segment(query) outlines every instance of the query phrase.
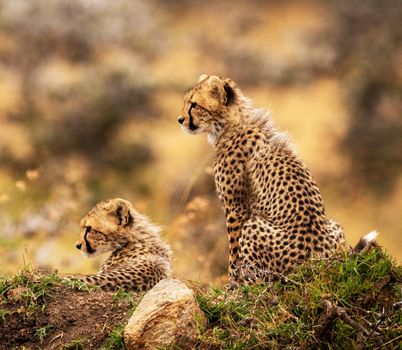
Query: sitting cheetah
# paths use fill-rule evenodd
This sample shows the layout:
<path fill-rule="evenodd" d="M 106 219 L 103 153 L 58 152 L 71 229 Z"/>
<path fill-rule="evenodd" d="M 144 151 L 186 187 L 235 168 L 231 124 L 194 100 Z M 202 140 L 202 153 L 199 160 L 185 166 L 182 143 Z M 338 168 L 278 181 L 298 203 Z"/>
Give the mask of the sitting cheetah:
<path fill-rule="evenodd" d="M 265 110 L 255 109 L 233 81 L 216 76 L 202 75 L 194 88 L 185 95 L 182 113 L 178 120 L 184 130 L 192 134 L 207 133 L 209 142 L 213 145 L 216 155 L 214 166 L 214 174 L 217 192 L 226 213 L 226 224 L 229 237 L 229 276 L 233 282 L 251 280 L 258 278 L 263 275 L 265 279 L 279 274 L 287 273 L 296 265 L 311 257 L 327 257 L 332 253 L 345 247 L 344 233 L 342 227 L 334 221 L 327 218 L 320 192 L 309 171 L 295 154 L 287 136 L 277 131 L 271 120 L 270 115 Z M 376 236 L 371 234 L 358 243 L 365 245 Z"/>
<path fill-rule="evenodd" d="M 169 246 L 159 237 L 159 229 L 149 222 L 147 218 L 136 211 L 130 202 L 122 199 L 112 199 L 98 203 L 81 221 L 81 232 L 76 246 L 86 257 L 92 257 L 109 251 L 113 252 L 96 275 L 73 275 L 68 278 L 77 278 L 90 285 L 97 285 L 107 290 L 116 290 L 123 286 L 126 290 L 137 291 L 145 291 L 153 287 L 158 281 L 171 276 L 172 270 L 171 251 Z"/>

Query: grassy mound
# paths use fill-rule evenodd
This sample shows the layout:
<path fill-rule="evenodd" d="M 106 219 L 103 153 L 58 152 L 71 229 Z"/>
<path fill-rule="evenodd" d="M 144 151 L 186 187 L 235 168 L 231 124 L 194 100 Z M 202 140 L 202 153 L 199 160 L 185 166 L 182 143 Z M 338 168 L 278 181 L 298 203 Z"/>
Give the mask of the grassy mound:
<path fill-rule="evenodd" d="M 326 261 L 312 262 L 300 267 L 284 281 L 254 286 L 244 286 L 233 291 L 218 289 L 207 291 L 198 291 L 198 300 L 209 321 L 209 325 L 194 347 L 198 349 L 384 349 L 401 349 L 402 333 L 402 315 L 401 311 L 402 289 L 402 268 L 395 265 L 392 260 L 377 248 L 358 256 L 346 256 Z"/>
<path fill-rule="evenodd" d="M 57 274 L 41 275 L 29 269 L 25 269 L 10 279 L 0 278 L 0 349 L 116 349 L 124 347 L 121 332 L 131 313 L 138 296 L 120 291 L 116 293 L 105 292 L 97 288 L 91 288 L 78 281 L 70 281 L 62 280 Z"/>
<path fill-rule="evenodd" d="M 359 256 L 347 255 L 330 260 L 311 262 L 301 266 L 284 280 L 273 283 L 239 287 L 233 290 L 213 288 L 207 290 L 195 287 L 197 299 L 208 320 L 207 329 L 202 329 L 198 338 L 186 348 L 205 349 L 401 349 L 402 333 L 402 269 L 379 249 L 373 249 Z M 76 281 L 64 282 L 55 274 L 41 276 L 29 270 L 25 270 L 10 279 L 0 278 L 0 349 L 125 349 L 121 333 L 126 322 L 140 299 L 137 295 L 124 292 L 110 293 L 88 287 Z"/>

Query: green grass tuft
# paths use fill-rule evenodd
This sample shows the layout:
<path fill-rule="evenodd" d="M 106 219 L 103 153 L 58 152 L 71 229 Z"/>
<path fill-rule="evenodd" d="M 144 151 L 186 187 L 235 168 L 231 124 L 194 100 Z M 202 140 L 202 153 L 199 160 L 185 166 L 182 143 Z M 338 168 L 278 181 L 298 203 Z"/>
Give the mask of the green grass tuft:
<path fill-rule="evenodd" d="M 127 292 L 124 288 L 120 288 L 114 293 L 113 298 L 114 303 L 116 303 L 120 300 L 124 299 L 130 301 L 132 300 L 133 294 L 129 292 Z"/>
<path fill-rule="evenodd" d="M 19 289 L 19 293 L 18 297 L 21 301 L 25 309 L 28 316 L 35 314 L 38 308 L 44 307 L 43 303 L 44 297 L 51 297 L 54 291 L 53 287 L 60 283 L 61 279 L 56 272 L 46 275 L 40 275 L 39 273 L 28 266 L 26 266 L 17 274 L 10 279 L 0 275 L 0 297 L 6 302 L 10 296 L 8 292 Z"/>
<path fill-rule="evenodd" d="M 244 286 L 232 291 L 217 289 L 198 292 L 197 299 L 208 320 L 208 327 L 200 337 L 199 342 L 195 348 L 206 349 L 362 349 L 375 349 L 387 343 L 387 349 L 397 349 L 402 332 L 402 324 L 401 307 L 394 303 L 402 300 L 402 269 L 396 266 L 390 258 L 377 248 L 358 256 L 344 256 L 324 261 L 310 262 L 298 267 L 293 274 L 289 275 L 286 281 L 252 286 Z M 323 300 L 327 300 L 345 312 L 350 319 L 363 327 L 366 332 L 358 329 L 339 317 L 335 317 L 323 333 L 319 331 L 323 313 Z"/>
<path fill-rule="evenodd" d="M 84 341 L 80 339 L 72 341 L 68 344 L 64 345 L 62 349 L 65 350 L 85 350 Z"/>
<path fill-rule="evenodd" d="M 70 277 L 67 279 L 62 279 L 60 283 L 63 285 L 64 285 L 76 290 L 81 291 L 89 292 L 93 290 L 99 289 L 99 287 L 94 285 L 89 285 L 82 281 L 81 280 Z"/>
<path fill-rule="evenodd" d="M 50 329 L 54 327 L 53 326 L 48 324 L 48 325 L 43 326 L 39 328 L 35 331 L 35 335 L 38 339 L 41 345 L 48 334 Z"/>
<path fill-rule="evenodd" d="M 122 324 L 115 328 L 110 334 L 104 345 L 102 346 L 101 350 L 109 350 L 126 349 L 124 342 L 123 334 L 124 326 L 126 326 Z"/>

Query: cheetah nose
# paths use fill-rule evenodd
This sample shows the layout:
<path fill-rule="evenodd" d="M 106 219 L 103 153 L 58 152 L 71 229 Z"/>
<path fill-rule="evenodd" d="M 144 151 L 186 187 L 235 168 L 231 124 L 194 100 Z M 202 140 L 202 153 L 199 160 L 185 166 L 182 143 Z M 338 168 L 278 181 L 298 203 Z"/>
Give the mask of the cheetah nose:
<path fill-rule="evenodd" d="M 180 124 L 184 124 L 183 123 L 185 119 L 184 117 L 180 116 L 178 117 L 178 121 Z"/>
<path fill-rule="evenodd" d="M 82 243 L 76 243 L 76 247 L 79 251 L 80 249 L 81 251 Z"/>

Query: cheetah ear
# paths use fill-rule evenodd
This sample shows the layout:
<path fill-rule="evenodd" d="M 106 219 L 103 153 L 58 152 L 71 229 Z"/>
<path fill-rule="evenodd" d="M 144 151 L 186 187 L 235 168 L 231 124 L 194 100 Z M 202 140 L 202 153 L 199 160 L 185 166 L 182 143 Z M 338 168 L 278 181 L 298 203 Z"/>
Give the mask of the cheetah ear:
<path fill-rule="evenodd" d="M 209 93 L 219 104 L 223 104 L 226 105 L 226 96 L 225 87 L 224 89 L 225 84 L 223 80 L 220 77 L 216 76 L 210 76 L 206 82 Z"/>
<path fill-rule="evenodd" d="M 203 74 L 199 77 L 198 82 L 199 83 L 207 79 L 208 77 L 208 75 L 207 74 Z"/>
<path fill-rule="evenodd" d="M 130 209 L 126 202 L 120 201 L 117 206 L 116 213 L 118 224 L 120 226 L 125 227 L 129 225 L 133 222 L 133 218 L 130 212 Z"/>
<path fill-rule="evenodd" d="M 236 93 L 234 87 L 233 88 L 234 83 L 229 79 L 223 79 L 217 76 L 210 76 L 207 81 L 208 85 L 209 91 L 212 97 L 213 97 L 217 100 L 219 104 L 227 106 L 231 105 L 234 101 L 236 97 Z"/>

